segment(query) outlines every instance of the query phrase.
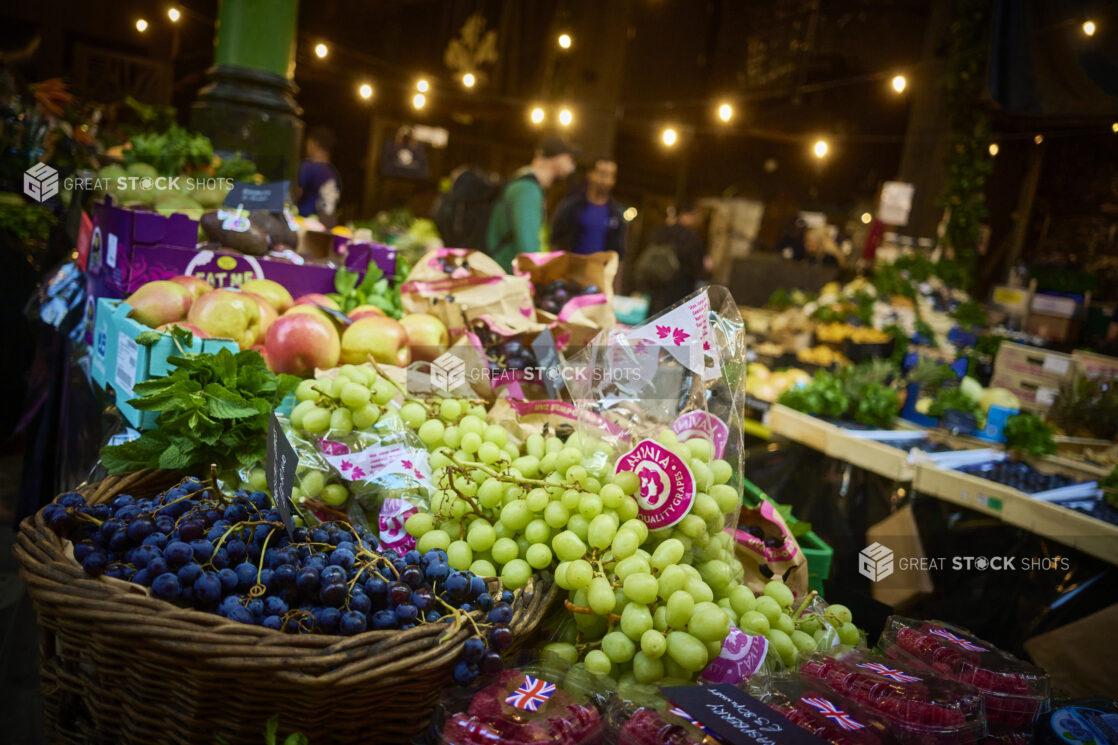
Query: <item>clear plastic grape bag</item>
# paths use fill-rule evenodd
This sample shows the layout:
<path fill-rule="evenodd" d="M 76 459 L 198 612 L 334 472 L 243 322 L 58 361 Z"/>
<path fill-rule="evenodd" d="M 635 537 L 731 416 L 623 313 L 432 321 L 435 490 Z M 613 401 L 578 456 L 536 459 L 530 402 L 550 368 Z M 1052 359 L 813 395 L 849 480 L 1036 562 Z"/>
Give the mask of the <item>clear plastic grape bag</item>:
<path fill-rule="evenodd" d="M 709 585 L 725 585 L 740 577 L 740 565 L 734 557 L 733 537 L 723 528 L 736 526 L 741 503 L 741 478 L 743 395 L 740 382 L 745 370 L 745 336 L 742 318 L 728 290 L 710 285 L 637 328 L 603 332 L 590 345 L 572 354 L 564 365 L 563 377 L 575 405 L 592 416 L 581 417 L 577 429 L 581 449 L 611 464 L 614 471 L 632 471 L 640 479 L 640 517 L 660 538 L 679 537 L 695 554 L 695 561 Z M 606 419 L 611 427 L 592 426 L 594 416 Z M 728 564 L 732 576 L 722 576 Z"/>

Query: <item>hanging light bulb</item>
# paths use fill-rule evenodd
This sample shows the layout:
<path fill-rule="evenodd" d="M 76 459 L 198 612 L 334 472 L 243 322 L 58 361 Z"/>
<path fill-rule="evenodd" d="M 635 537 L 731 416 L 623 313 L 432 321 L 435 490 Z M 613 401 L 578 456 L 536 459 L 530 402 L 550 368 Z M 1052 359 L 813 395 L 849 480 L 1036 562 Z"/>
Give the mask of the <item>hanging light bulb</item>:
<path fill-rule="evenodd" d="M 563 33 L 559 35 L 557 40 L 559 47 L 565 50 L 570 49 L 572 45 L 572 38 L 568 33 Z"/>
<path fill-rule="evenodd" d="M 991 143 L 988 148 L 988 151 L 991 157 L 996 156 L 999 152 L 999 145 L 996 143 Z"/>
<path fill-rule="evenodd" d="M 718 113 L 719 119 L 723 122 L 727 123 L 733 118 L 733 108 L 731 104 L 727 102 L 728 103 L 723 103 L 719 106 Z"/>
<path fill-rule="evenodd" d="M 140 18 L 135 23 L 135 27 L 138 32 L 142 33 L 146 32 L 149 24 L 146 19 Z"/>
<path fill-rule="evenodd" d="M 563 108 L 558 115 L 558 120 L 561 126 L 568 127 L 573 123 L 573 113 L 568 109 Z"/>
<path fill-rule="evenodd" d="M 167 13 L 169 20 L 173 23 L 177 23 L 181 17 L 181 13 L 178 8 L 171 6 L 173 7 L 168 8 Z"/>
<path fill-rule="evenodd" d="M 368 83 L 364 83 L 359 86 L 358 91 L 359 95 L 362 99 L 367 100 L 371 99 L 374 93 L 373 87 Z"/>
<path fill-rule="evenodd" d="M 532 123 L 537 125 L 542 124 L 545 118 L 545 113 L 543 108 L 537 106 L 532 109 L 530 113 L 530 120 Z"/>
<path fill-rule="evenodd" d="M 906 89 L 907 83 L 905 76 L 901 75 L 897 75 L 892 78 L 891 83 L 892 87 L 897 94 L 901 93 Z"/>
<path fill-rule="evenodd" d="M 314 53 L 318 58 L 323 59 L 328 55 L 329 49 L 326 44 L 322 43 L 317 43 L 314 49 Z"/>
<path fill-rule="evenodd" d="M 1044 138 L 1042 134 L 1037 134 L 1034 138 L 1034 143 L 1037 145 L 1043 144 Z"/>
<path fill-rule="evenodd" d="M 663 130 L 661 137 L 663 144 L 668 147 L 673 147 L 676 143 L 678 139 L 678 134 L 674 128 L 668 127 Z"/>
<path fill-rule="evenodd" d="M 421 93 L 427 93 L 429 89 L 429 82 L 425 79 L 421 79 L 417 81 L 416 86 L 417 90 Z"/>
<path fill-rule="evenodd" d="M 462 81 L 463 85 L 467 88 L 473 88 L 476 83 L 476 79 L 475 74 L 467 72 L 462 77 Z"/>
<path fill-rule="evenodd" d="M 821 159 L 827 156 L 829 149 L 828 143 L 825 140 L 821 139 L 814 143 L 813 150 L 815 157 Z"/>
<path fill-rule="evenodd" d="M 423 109 L 426 103 L 426 96 L 422 93 L 416 93 L 412 99 L 412 103 L 413 107 L 417 110 Z"/>
<path fill-rule="evenodd" d="M 1092 20 L 1086 20 L 1082 25 L 1082 29 L 1083 33 L 1089 37 L 1094 35 L 1097 29 L 1095 22 Z"/>

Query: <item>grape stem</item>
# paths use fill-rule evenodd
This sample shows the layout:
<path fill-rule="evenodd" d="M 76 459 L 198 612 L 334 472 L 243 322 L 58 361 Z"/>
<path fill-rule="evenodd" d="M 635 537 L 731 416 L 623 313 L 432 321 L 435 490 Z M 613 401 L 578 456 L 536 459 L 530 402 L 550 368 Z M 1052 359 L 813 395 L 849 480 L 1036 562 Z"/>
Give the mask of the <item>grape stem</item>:
<path fill-rule="evenodd" d="M 302 497 L 306 501 L 303 503 L 309 505 L 312 510 L 316 510 L 324 513 L 340 522 L 347 522 L 348 515 L 317 500 L 306 497 Z"/>
<path fill-rule="evenodd" d="M 227 505 L 231 502 L 218 485 L 218 470 L 215 463 L 211 463 L 210 470 L 210 475 L 211 487 L 222 505 Z"/>
<path fill-rule="evenodd" d="M 586 607 L 576 605 L 568 599 L 564 599 L 564 607 L 571 612 L 588 615 L 599 615 L 591 609 Z M 620 616 L 610 612 L 605 615 L 607 620 L 611 625 L 620 621 Z"/>
<path fill-rule="evenodd" d="M 793 614 L 792 616 L 793 620 L 798 619 L 803 613 L 806 608 L 817 595 L 817 591 L 812 590 L 804 599 Z"/>
<path fill-rule="evenodd" d="M 502 473 L 483 463 L 458 460 L 449 448 L 442 448 L 438 451 L 443 454 L 455 465 L 462 469 L 473 468 L 479 470 L 493 478 L 516 484 L 549 488 L 558 487 L 566 489 L 575 488 L 576 484 L 564 482 L 555 483 L 537 479 L 530 479 L 523 477 L 516 477 L 506 473 Z"/>

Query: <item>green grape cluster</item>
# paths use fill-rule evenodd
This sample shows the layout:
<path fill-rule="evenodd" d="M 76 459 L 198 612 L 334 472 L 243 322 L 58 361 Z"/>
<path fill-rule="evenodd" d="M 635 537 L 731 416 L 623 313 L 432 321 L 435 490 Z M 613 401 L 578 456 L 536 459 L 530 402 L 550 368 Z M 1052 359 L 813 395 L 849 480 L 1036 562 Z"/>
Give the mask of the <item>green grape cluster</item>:
<path fill-rule="evenodd" d="M 467 415 L 450 427 L 430 419 L 419 425 L 420 437 L 432 450 L 430 464 L 437 477 L 431 512 L 412 515 L 405 526 L 421 550 L 446 549 L 450 566 L 484 575 L 499 575 L 507 587 L 521 587 L 535 570 L 552 568 L 573 620 L 564 637 L 549 645 L 548 650 L 593 672 L 636 683 L 650 683 L 664 679 L 692 680 L 719 652 L 732 622 L 728 593 L 741 583 L 742 567 L 734 557 L 732 539 L 724 530 L 724 514 L 736 511 L 739 495 L 728 483 L 733 471 L 726 462 L 713 459 L 709 442 L 680 442 L 670 430 L 661 434 L 659 442 L 685 459 L 695 475 L 698 491 L 692 512 L 676 527 L 652 532 L 639 517 L 637 474 L 626 471 L 614 473 L 608 458 L 576 434 L 564 441 L 557 436 L 530 435 L 520 448 L 509 442 L 503 429 Z"/>
<path fill-rule="evenodd" d="M 396 385 L 380 375 L 369 365 L 345 365 L 338 369 L 337 377 L 303 380 L 294 391 L 297 403 L 291 413 L 290 420 L 294 429 L 304 431 L 313 436 L 345 436 L 356 430 L 364 430 L 378 423 L 398 391 Z"/>
<path fill-rule="evenodd" d="M 852 621 L 852 614 L 846 606 L 837 604 L 828 606 L 822 611 L 809 606 L 815 594 L 811 593 L 797 605 L 792 591 L 780 580 L 771 580 L 765 585 L 762 595 L 758 597 L 746 586 L 740 585 L 730 591 L 727 611 L 737 619 L 737 625 L 745 634 L 765 636 L 783 664 L 789 667 L 796 665 L 800 655 L 827 649 L 837 644 L 856 645 L 860 639 L 860 632 Z"/>

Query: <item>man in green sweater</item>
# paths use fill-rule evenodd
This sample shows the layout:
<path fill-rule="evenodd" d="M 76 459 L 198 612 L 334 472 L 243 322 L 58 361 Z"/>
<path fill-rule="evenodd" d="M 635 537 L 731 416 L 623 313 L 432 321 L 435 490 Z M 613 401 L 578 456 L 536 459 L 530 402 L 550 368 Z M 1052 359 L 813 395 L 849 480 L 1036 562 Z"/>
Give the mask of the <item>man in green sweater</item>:
<path fill-rule="evenodd" d="M 568 177 L 574 170 L 575 149 L 556 134 L 543 137 L 536 150 L 531 164 L 516 172 L 492 207 L 487 234 L 488 253 L 507 271 L 511 272 L 513 259 L 517 254 L 538 252 L 540 248 L 539 233 L 544 220 L 544 193 L 556 180 Z"/>

